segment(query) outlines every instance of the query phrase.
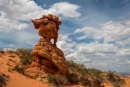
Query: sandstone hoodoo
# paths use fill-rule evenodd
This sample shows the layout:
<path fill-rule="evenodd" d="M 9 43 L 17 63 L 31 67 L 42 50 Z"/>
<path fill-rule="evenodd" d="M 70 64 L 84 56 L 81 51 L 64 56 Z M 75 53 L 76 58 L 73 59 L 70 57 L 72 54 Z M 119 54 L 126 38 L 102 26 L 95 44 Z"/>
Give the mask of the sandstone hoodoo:
<path fill-rule="evenodd" d="M 64 74 L 69 73 L 69 69 L 65 60 L 64 54 L 56 45 L 56 44 L 58 37 L 58 33 L 59 27 L 61 24 L 62 23 L 57 16 L 54 16 L 50 14 L 46 15 L 44 15 L 40 18 L 38 19 L 34 19 L 30 20 L 33 22 L 35 28 L 38 29 L 38 34 L 44 38 L 40 38 L 40 39 L 37 43 L 33 49 L 32 53 L 33 61 L 31 65 L 30 64 L 29 68 L 38 67 L 43 71 L 45 72 L 57 74 L 57 73 L 62 74 Z M 54 39 L 54 43 L 53 45 L 51 41 L 49 40 Z M 25 72 L 27 71 L 26 69 Z"/>

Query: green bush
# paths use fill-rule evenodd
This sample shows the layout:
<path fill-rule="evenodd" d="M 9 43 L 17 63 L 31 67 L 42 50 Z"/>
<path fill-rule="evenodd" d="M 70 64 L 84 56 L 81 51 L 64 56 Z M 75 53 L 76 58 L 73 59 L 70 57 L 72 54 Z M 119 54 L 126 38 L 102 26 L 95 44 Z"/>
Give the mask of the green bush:
<path fill-rule="evenodd" d="M 86 76 L 82 76 L 81 78 L 80 76 L 80 82 L 85 86 L 91 86 L 91 82 Z"/>
<path fill-rule="evenodd" d="M 102 85 L 102 80 L 101 80 L 97 78 L 93 80 L 93 84 L 92 87 L 104 87 L 104 85 Z"/>
<path fill-rule="evenodd" d="M 20 65 L 18 63 L 14 68 L 13 70 L 15 70 L 21 73 L 22 74 L 24 74 L 24 70 L 27 69 L 23 66 L 20 67 Z"/>
<path fill-rule="evenodd" d="M 9 57 L 16 57 L 14 55 L 10 55 Z"/>
<path fill-rule="evenodd" d="M 47 78 L 49 83 L 52 84 L 57 87 L 61 87 L 66 84 L 67 81 L 63 78 L 57 75 L 53 75 L 49 74 Z"/>
<path fill-rule="evenodd" d="M 85 71 L 86 67 L 82 64 L 78 64 L 72 61 L 72 60 L 68 60 L 66 61 L 69 68 L 74 72 L 78 72 L 82 74 L 85 74 Z"/>
<path fill-rule="evenodd" d="M 125 80 L 120 78 L 120 76 L 115 73 L 117 72 L 113 71 L 108 71 L 107 76 L 108 76 L 108 80 L 115 86 L 113 87 L 121 87 L 124 83 L 125 85 Z"/>
<path fill-rule="evenodd" d="M 80 81 L 83 85 L 87 86 L 98 87 L 103 87 L 103 85 L 100 85 L 103 83 L 104 79 L 102 75 L 102 71 L 98 69 L 92 68 L 88 69 L 82 64 L 78 64 L 74 62 L 71 60 L 72 61 L 67 61 L 67 64 L 69 68 L 70 68 L 73 73 L 74 74 L 69 74 L 67 75 L 68 81 L 72 83 L 73 84 L 78 83 Z M 86 75 L 90 76 L 91 80 L 91 81 L 87 78 L 85 77 Z M 77 74 L 74 73 L 78 73 L 80 76 L 79 77 L 81 78 L 79 79 Z"/>
<path fill-rule="evenodd" d="M 113 82 L 117 81 L 116 80 L 116 75 L 115 71 L 108 71 L 107 76 L 108 74 L 108 80 L 112 81 Z"/>
<path fill-rule="evenodd" d="M 70 73 L 66 75 L 69 82 L 73 84 L 78 84 L 79 80 L 78 75 L 75 73 Z"/>
<path fill-rule="evenodd" d="M 1 74 L 0 76 L 0 87 L 7 85 L 6 84 L 6 80 Z"/>
<path fill-rule="evenodd" d="M 31 64 L 32 62 L 32 57 L 20 57 L 21 60 L 19 61 L 24 65 Z"/>
<path fill-rule="evenodd" d="M 31 49 L 23 48 L 19 48 L 16 50 L 16 54 L 19 55 L 21 60 L 19 61 L 24 65 L 31 64 L 32 62 L 32 60 Z"/>
<path fill-rule="evenodd" d="M 97 77 L 98 76 L 102 73 L 102 71 L 98 69 L 92 68 L 88 69 L 87 69 L 84 71 L 88 74 L 92 74 Z"/>
<path fill-rule="evenodd" d="M 14 54 L 16 52 L 12 50 L 8 50 L 7 53 L 12 54 Z"/>

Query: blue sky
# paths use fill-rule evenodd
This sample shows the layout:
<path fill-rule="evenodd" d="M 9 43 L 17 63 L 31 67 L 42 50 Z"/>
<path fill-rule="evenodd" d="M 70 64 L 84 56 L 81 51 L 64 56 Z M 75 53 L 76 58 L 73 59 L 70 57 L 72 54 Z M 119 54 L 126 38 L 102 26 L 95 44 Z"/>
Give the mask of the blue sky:
<path fill-rule="evenodd" d="M 42 15 L 46 15 L 50 13 L 59 17 L 62 22 L 62 25 L 60 26 L 59 33 L 59 37 L 58 41 L 57 46 L 63 50 L 65 55 L 66 59 L 70 60 L 74 60 L 75 62 L 84 64 L 88 68 L 97 68 L 106 71 L 111 70 L 119 72 L 130 72 L 130 16 L 130 0 L 0 0 L 0 36 L 0 49 L 8 48 L 12 48 L 15 49 L 19 47 L 24 47 L 33 49 L 33 48 L 40 37 L 37 32 L 39 32 L 35 29 L 34 29 L 33 25 L 30 20 L 33 19 L 41 17 Z"/>

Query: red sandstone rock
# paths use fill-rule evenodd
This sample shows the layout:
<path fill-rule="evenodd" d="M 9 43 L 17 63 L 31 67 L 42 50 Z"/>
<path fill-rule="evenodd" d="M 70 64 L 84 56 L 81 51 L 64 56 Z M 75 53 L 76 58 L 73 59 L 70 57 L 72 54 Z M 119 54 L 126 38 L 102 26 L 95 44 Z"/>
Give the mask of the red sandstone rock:
<path fill-rule="evenodd" d="M 53 73 L 64 73 L 64 74 L 69 72 L 69 70 L 65 61 L 65 58 L 63 52 L 58 48 L 54 46 L 53 46 L 51 42 L 47 42 L 47 41 L 41 38 L 37 43 L 32 52 L 33 60 L 35 62 L 37 62 L 41 64 L 42 65 L 43 65 L 41 68 L 48 72 Z"/>
<path fill-rule="evenodd" d="M 58 38 L 58 34 L 59 26 L 62 23 L 57 16 L 54 16 L 50 14 L 48 15 L 43 15 L 41 18 L 32 20 L 33 23 L 35 28 L 39 30 L 38 32 L 40 36 L 44 37 L 40 39 L 37 43 L 33 49 L 32 54 L 33 58 L 33 62 L 29 67 L 26 71 L 25 69 L 25 74 L 30 76 L 32 76 L 30 77 L 35 76 L 36 73 L 32 73 L 36 71 L 32 69 L 34 68 L 32 67 L 36 67 L 38 68 L 39 66 L 40 70 L 41 70 L 48 73 L 51 73 L 58 74 L 56 73 L 63 74 L 69 73 L 69 69 L 65 60 L 64 54 L 60 49 L 56 47 L 56 43 Z M 54 46 L 50 41 L 50 39 L 54 39 Z"/>
<path fill-rule="evenodd" d="M 33 78 L 37 78 L 42 76 L 47 77 L 47 72 L 46 74 L 43 70 L 39 70 L 41 69 L 37 67 L 31 67 L 33 68 L 28 68 L 24 71 L 25 75 L 30 77 Z"/>
<path fill-rule="evenodd" d="M 60 26 L 62 22 L 58 20 L 60 19 L 56 16 L 54 16 L 50 14 L 48 15 L 43 15 L 42 18 L 37 19 L 33 19 L 31 20 L 33 23 L 35 28 L 39 30 L 38 32 L 40 36 L 41 36 L 45 39 L 49 40 L 49 42 L 51 38 L 52 39 L 53 37 L 54 41 L 54 45 L 56 46 L 57 38 L 58 40 L 58 36 L 59 24 Z"/>

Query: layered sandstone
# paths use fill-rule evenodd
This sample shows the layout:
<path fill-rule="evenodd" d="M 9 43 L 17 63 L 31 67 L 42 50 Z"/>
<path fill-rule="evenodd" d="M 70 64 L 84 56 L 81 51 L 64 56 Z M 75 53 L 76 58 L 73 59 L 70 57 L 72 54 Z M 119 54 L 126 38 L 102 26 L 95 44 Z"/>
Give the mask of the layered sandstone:
<path fill-rule="evenodd" d="M 56 46 L 57 38 L 58 40 L 58 35 L 59 25 L 61 25 L 61 22 L 57 16 L 54 16 L 50 14 L 48 15 L 44 15 L 40 18 L 38 19 L 34 19 L 30 20 L 33 22 L 35 28 L 38 29 L 38 34 L 44 38 L 40 38 L 40 39 L 37 43 L 33 49 L 32 53 L 33 61 L 31 65 L 30 65 L 28 69 L 25 70 L 25 74 L 28 75 L 30 74 L 28 73 L 32 71 L 32 74 L 33 72 L 33 68 L 36 67 L 43 71 L 47 73 L 61 74 L 65 74 L 69 73 L 69 70 L 67 65 L 66 62 L 64 55 L 64 53 Z M 54 44 L 52 44 L 51 39 L 54 39 Z"/>
<path fill-rule="evenodd" d="M 54 46 L 51 42 L 49 42 L 42 38 L 40 38 L 40 39 L 35 46 L 32 52 L 33 60 L 34 61 L 30 67 L 41 67 L 41 69 L 47 72 L 54 73 L 67 73 L 69 72 L 68 69 L 65 59 L 63 52 L 58 48 Z"/>

